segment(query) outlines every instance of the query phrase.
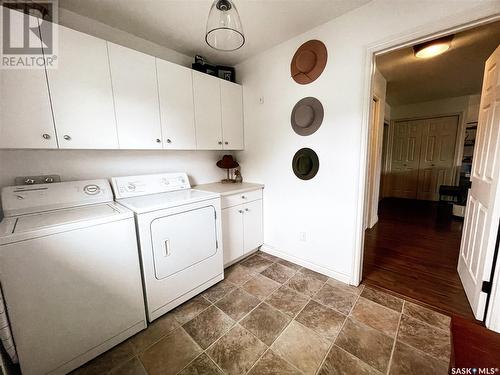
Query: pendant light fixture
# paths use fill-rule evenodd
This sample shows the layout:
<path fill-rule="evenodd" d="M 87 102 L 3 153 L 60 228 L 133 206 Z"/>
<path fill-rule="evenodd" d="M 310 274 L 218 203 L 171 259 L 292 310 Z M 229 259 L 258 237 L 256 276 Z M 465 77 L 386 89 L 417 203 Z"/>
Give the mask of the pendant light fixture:
<path fill-rule="evenodd" d="M 216 50 L 225 51 L 233 51 L 242 47 L 245 42 L 243 31 L 240 18 L 234 2 L 231 0 L 215 0 L 210 10 L 208 17 L 205 40 L 208 45 Z"/>
<path fill-rule="evenodd" d="M 453 35 L 448 36 L 437 39 L 416 45 L 413 47 L 414 51 L 415 57 L 420 58 L 430 58 L 436 56 L 445 52 L 449 49 L 451 45 L 451 41 L 453 40 Z"/>

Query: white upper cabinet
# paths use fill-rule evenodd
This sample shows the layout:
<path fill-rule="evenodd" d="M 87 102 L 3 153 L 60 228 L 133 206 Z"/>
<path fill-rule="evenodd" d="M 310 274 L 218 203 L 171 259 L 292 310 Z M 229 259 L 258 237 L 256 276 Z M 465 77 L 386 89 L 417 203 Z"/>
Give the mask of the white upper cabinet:
<path fill-rule="evenodd" d="M 221 121 L 221 108 L 220 85 L 220 79 L 197 71 L 193 71 L 193 81 L 194 103 L 195 114 L 196 134 L 197 149 L 210 150 L 215 150 L 223 148 Z"/>
<path fill-rule="evenodd" d="M 0 70 L 0 148 L 57 148 L 56 134 L 51 111 L 50 101 L 44 67 L 40 69 Z M 23 23 L 23 13 L 13 12 L 11 22 Z M 41 41 L 40 43 L 40 55 L 41 53 Z M 0 27 L 0 38 L 2 36 Z"/>
<path fill-rule="evenodd" d="M 223 147 L 224 149 L 233 150 L 240 150 L 244 149 L 244 138 L 243 115 L 243 107 L 242 86 L 225 80 L 220 80 L 221 91 L 221 100 Z"/>
<path fill-rule="evenodd" d="M 162 138 L 158 97 L 158 90 L 155 61 L 154 57 L 108 42 L 108 46 L 117 125 L 119 144 L 120 149 L 162 149 Z"/>
<path fill-rule="evenodd" d="M 164 149 L 185 149 L 192 150 L 196 149 L 196 138 L 194 114 L 192 72 L 190 69 L 156 58 L 158 81 L 160 112 Z"/>
<path fill-rule="evenodd" d="M 113 104 L 113 97 L 106 41 L 60 26 L 55 25 L 58 29 L 59 40 L 58 59 L 58 66 L 54 69 L 47 69 L 47 74 L 52 103 L 55 125 L 57 130 L 59 147 L 77 149 L 118 149 L 118 142 Z"/>
<path fill-rule="evenodd" d="M 0 148 L 34 149 L 160 149 L 183 150 L 244 150 L 242 86 L 199 72 L 154 57 L 56 24 L 58 38 L 57 67 L 40 67 L 36 69 L 22 69 L 0 70 Z M 24 27 L 24 14 L 15 10 L 10 22 L 19 23 L 19 28 Z M 42 56 L 44 34 L 38 39 L 40 56 Z M 37 18 L 31 17 L 30 26 L 40 22 Z M 30 32 L 32 38 L 37 36 Z"/>

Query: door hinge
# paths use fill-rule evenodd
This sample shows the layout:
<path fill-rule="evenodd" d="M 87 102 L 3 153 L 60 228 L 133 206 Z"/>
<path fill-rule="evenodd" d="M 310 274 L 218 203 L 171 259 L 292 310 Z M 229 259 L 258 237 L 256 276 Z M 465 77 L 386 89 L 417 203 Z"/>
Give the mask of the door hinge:
<path fill-rule="evenodd" d="M 492 283 L 489 281 L 483 281 L 481 291 L 488 294 L 491 292 L 492 287 Z"/>
<path fill-rule="evenodd" d="M 217 250 L 219 246 L 218 245 L 218 240 L 216 240 L 216 248 Z"/>

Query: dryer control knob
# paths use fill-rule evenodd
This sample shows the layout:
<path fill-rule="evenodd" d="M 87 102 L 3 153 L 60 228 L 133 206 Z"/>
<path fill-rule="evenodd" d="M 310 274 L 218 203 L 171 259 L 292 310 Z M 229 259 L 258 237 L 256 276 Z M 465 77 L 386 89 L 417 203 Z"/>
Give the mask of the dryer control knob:
<path fill-rule="evenodd" d="M 98 194 L 101 190 L 99 186 L 94 184 L 90 184 L 92 185 L 86 185 L 83 190 L 88 195 L 94 195 Z"/>

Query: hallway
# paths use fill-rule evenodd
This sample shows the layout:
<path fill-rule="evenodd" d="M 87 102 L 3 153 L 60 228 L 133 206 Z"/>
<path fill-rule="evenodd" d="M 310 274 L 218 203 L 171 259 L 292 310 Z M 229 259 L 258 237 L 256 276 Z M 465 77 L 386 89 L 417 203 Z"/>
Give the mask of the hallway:
<path fill-rule="evenodd" d="M 379 203 L 379 222 L 371 229 L 366 230 L 364 259 L 363 282 L 368 285 L 378 286 L 410 298 L 423 302 L 444 313 L 459 315 L 469 319 L 474 318 L 456 270 L 458 259 L 462 226 L 462 222 L 451 217 L 446 208 L 440 210 L 437 202 L 411 200 L 392 198 L 386 198 Z"/>

